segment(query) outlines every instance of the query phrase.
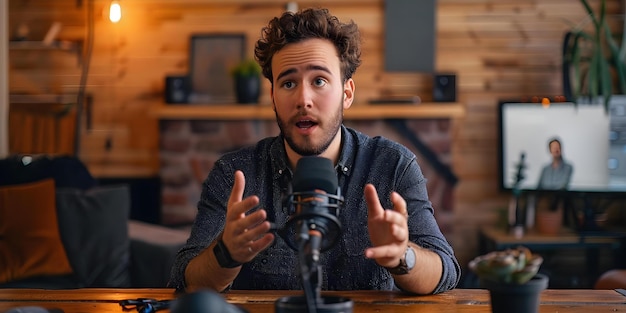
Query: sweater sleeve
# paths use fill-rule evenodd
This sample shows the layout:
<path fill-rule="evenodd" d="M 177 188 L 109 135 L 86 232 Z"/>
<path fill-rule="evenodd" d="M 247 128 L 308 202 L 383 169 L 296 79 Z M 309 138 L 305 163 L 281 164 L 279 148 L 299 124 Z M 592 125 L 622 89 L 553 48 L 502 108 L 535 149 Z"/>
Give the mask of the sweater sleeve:
<path fill-rule="evenodd" d="M 197 206 L 198 210 L 189 238 L 184 246 L 178 251 L 172 267 L 170 279 L 167 287 L 174 288 L 180 291 L 186 289 L 185 278 L 185 270 L 190 261 L 197 256 L 211 244 L 219 235 L 224 227 L 228 196 L 234 183 L 234 171 L 222 162 L 218 161 L 215 165 L 202 185 L 202 190 L 200 199 Z"/>
<path fill-rule="evenodd" d="M 403 197 L 407 203 L 407 208 L 409 215 L 408 228 L 409 226 L 409 239 L 416 244 L 437 253 L 441 258 L 443 266 L 442 276 L 436 288 L 432 293 L 440 293 L 455 288 L 460 280 L 460 266 L 456 258 L 452 247 L 442 233 L 438 225 L 434 215 L 434 209 L 428 197 L 426 186 L 426 181 L 415 158 L 406 165 L 404 173 L 399 176 L 398 185 L 396 189 Z"/>

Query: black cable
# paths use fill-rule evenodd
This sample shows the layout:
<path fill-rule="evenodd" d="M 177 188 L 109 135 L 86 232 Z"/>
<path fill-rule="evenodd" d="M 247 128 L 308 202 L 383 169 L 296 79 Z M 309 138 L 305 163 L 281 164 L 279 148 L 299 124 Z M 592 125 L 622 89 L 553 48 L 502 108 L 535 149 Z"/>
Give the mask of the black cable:
<path fill-rule="evenodd" d="M 93 13 L 94 9 L 93 0 L 87 0 L 87 34 L 85 50 L 83 61 L 79 87 L 77 98 L 76 119 L 74 138 L 74 156 L 79 158 L 80 150 L 80 136 L 82 120 L 82 115 L 86 91 L 86 87 L 93 47 L 94 29 L 94 15 Z"/>

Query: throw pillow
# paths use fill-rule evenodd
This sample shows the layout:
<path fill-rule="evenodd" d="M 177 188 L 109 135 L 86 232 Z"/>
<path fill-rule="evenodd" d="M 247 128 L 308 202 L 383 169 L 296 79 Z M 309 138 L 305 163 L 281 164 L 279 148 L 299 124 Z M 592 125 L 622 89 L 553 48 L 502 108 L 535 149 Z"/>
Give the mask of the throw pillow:
<path fill-rule="evenodd" d="M 12 185 L 28 183 L 38 181 L 49 178 L 54 178 L 56 188 L 64 187 L 73 188 L 88 189 L 96 186 L 97 182 L 95 178 L 91 176 L 87 168 L 80 159 L 72 156 L 57 156 L 53 157 L 45 155 L 32 157 L 31 156 L 10 156 L 5 159 L 0 159 L 0 186 L 5 185 Z"/>
<path fill-rule="evenodd" d="M 57 215 L 55 205 L 55 185 L 53 179 L 47 179 L 31 183 L 0 187 L 0 283 L 38 276 L 64 275 L 72 273 L 60 235 L 57 220 Z"/>
<path fill-rule="evenodd" d="M 130 193 L 128 185 L 111 185 L 84 190 L 72 188 L 57 188 L 57 210 L 61 235 L 71 265 L 78 279 L 84 287 L 130 287 L 130 282 L 129 264 L 130 260 L 128 229 L 127 223 L 130 210 Z"/>

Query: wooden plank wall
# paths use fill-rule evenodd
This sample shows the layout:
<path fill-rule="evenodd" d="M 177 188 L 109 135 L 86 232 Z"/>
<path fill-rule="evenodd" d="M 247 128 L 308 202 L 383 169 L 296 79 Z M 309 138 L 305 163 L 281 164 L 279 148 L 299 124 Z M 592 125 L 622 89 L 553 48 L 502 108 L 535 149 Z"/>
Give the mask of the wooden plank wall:
<path fill-rule="evenodd" d="M 0 104 L 4 103 L 5 105 L 0 105 L 0 121 L 4 121 L 8 120 L 9 109 L 8 108 L 8 95 L 9 91 L 8 74 L 8 23 L 3 22 L 0 26 L 0 100 Z M 8 141 L 9 141 L 8 134 L 8 126 L 0 124 L 0 159 L 9 156 Z M 0 20 L 7 21 L 9 15 L 8 2 L 2 2 L 0 5 Z"/>
<path fill-rule="evenodd" d="M 438 0 L 437 19 L 436 71 L 457 73 L 458 100 L 466 106 L 466 116 L 455 126 L 453 153 L 453 167 L 460 180 L 455 192 L 458 205 L 454 216 L 462 226 L 454 236 L 461 242 L 473 234 L 477 225 L 494 218 L 494 209 L 505 206 L 507 199 L 497 188 L 497 104 L 499 99 L 514 99 L 526 96 L 553 96 L 561 94 L 560 66 L 562 37 L 567 30 L 586 19 L 582 5 L 577 0 Z M 131 176 L 154 175 L 158 170 L 157 120 L 149 114 L 151 109 L 162 104 L 165 75 L 189 73 L 188 47 L 190 33 L 243 33 L 247 35 L 248 56 L 252 56 L 252 48 L 262 28 L 270 18 L 283 12 L 287 1 L 269 0 L 122 0 L 123 18 L 118 24 L 111 24 L 104 15 L 110 0 L 94 0 L 94 44 L 87 89 L 93 100 L 90 116 L 92 122 L 88 130 L 83 123 L 80 156 L 94 173 L 101 176 Z M 417 94 L 427 101 L 431 99 L 432 75 L 423 73 L 388 73 L 384 71 L 384 0 L 327 0 L 297 2 L 300 8 L 316 5 L 326 6 L 342 20 L 352 19 L 359 24 L 363 35 L 363 64 L 355 75 L 358 103 L 379 96 Z M 81 67 L 75 54 L 46 51 L 10 51 L 10 89 L 12 93 L 70 93 L 77 92 Z M 83 41 L 86 33 L 88 0 L 9 0 L 10 33 L 15 34 L 20 24 L 29 25 L 29 40 L 41 40 L 52 21 L 61 21 L 63 25 L 59 39 Z M 608 12 L 623 12 L 622 0 L 608 0 Z M 268 85 L 265 81 L 262 103 L 269 104 Z M 461 252 L 461 260 L 468 258 L 472 252 Z M 598 8 L 598 0 L 591 3 Z"/>

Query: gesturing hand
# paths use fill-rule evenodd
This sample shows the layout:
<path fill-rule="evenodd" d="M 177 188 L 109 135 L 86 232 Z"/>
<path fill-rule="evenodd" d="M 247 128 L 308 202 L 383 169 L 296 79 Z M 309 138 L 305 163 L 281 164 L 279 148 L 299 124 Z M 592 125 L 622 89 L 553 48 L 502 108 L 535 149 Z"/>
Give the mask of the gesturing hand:
<path fill-rule="evenodd" d="M 375 188 L 372 184 L 367 184 L 364 189 L 365 197 L 368 209 L 368 228 L 373 247 L 366 249 L 365 254 L 367 258 L 375 259 L 378 264 L 385 267 L 395 267 L 404 256 L 408 243 L 407 209 L 405 200 L 396 192 L 392 192 L 391 196 L 391 200 L 393 204 L 393 210 L 386 210 L 382 207 Z"/>
<path fill-rule="evenodd" d="M 222 235 L 222 239 L 228 250 L 232 258 L 236 261 L 243 263 L 250 261 L 262 250 L 268 247 L 274 239 L 274 235 L 268 232 L 270 228 L 270 224 L 266 219 L 267 215 L 265 210 L 261 209 L 246 215 L 246 213 L 258 205 L 259 201 L 258 197 L 253 195 L 242 200 L 245 186 L 245 177 L 242 171 L 236 171 L 234 184 L 228 202 L 224 230 Z"/>

